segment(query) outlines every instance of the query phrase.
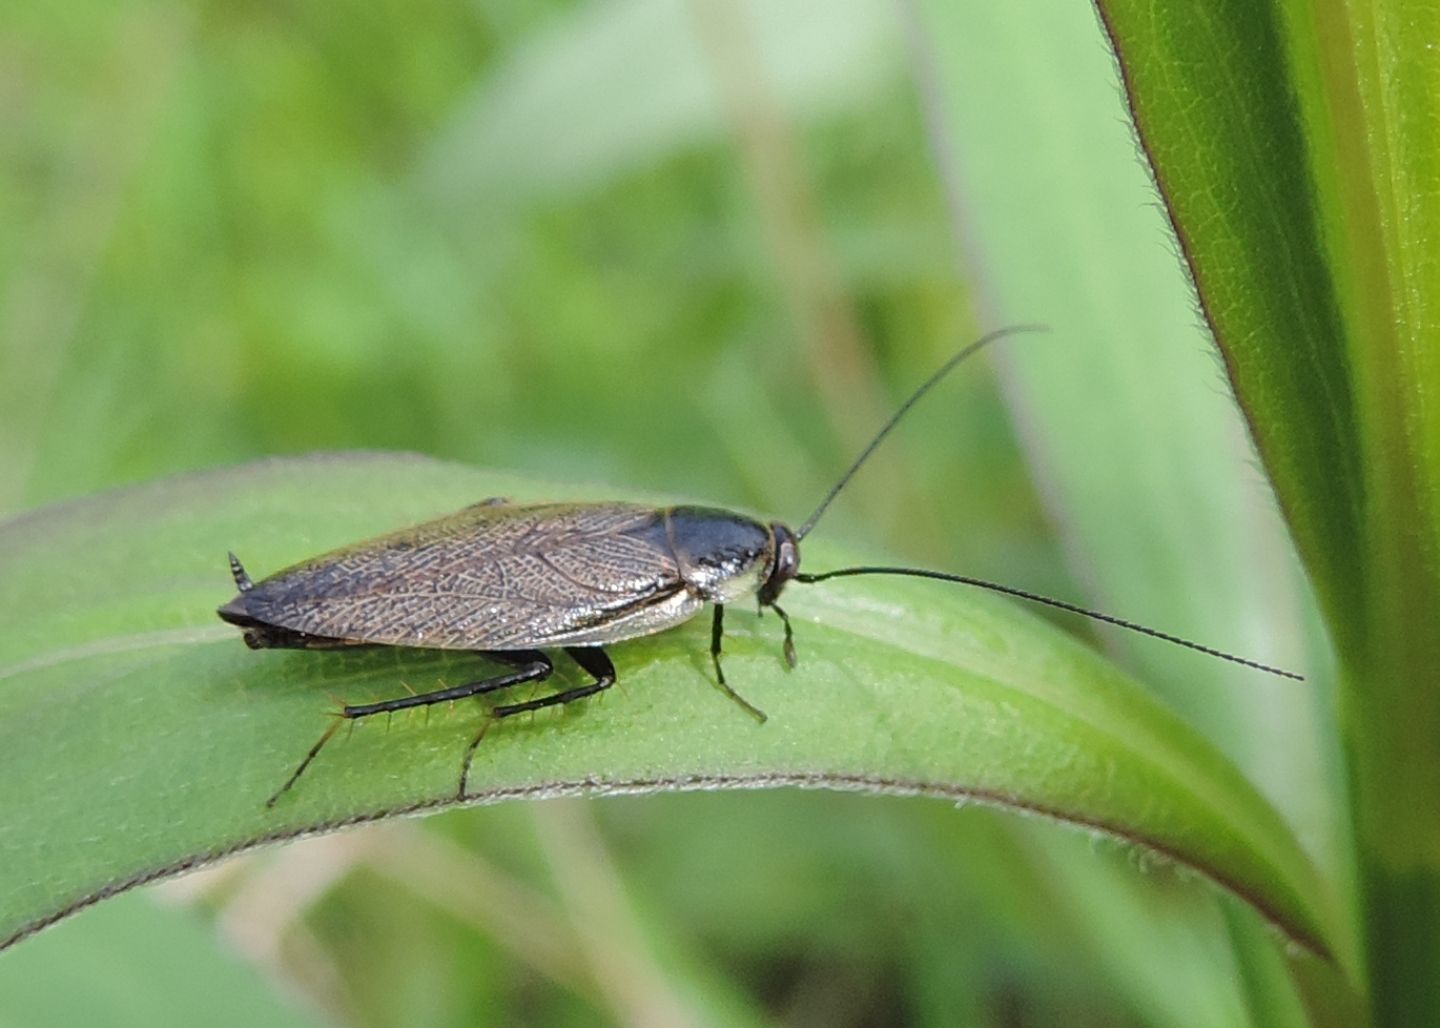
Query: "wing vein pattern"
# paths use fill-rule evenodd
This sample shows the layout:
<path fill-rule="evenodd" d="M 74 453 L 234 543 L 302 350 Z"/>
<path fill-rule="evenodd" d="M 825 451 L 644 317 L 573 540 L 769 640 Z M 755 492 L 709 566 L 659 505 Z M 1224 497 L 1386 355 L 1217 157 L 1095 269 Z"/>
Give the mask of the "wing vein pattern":
<path fill-rule="evenodd" d="M 416 647 L 503 650 L 606 643 L 650 633 L 688 618 L 701 609 L 703 601 L 687 589 L 666 536 L 663 509 L 623 503 L 477 506 L 299 563 L 257 584 L 246 596 L 247 612 L 270 624 L 320 637 Z"/>

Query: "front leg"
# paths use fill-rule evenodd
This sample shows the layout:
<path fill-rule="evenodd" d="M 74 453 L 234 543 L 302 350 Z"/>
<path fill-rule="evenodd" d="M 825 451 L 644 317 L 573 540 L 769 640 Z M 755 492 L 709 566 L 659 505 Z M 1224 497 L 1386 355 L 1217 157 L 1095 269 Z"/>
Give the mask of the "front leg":
<path fill-rule="evenodd" d="M 742 697 L 727 683 L 721 665 L 722 644 L 724 631 L 723 627 L 724 609 L 723 604 L 715 604 L 712 622 L 711 641 L 711 655 L 717 678 L 717 684 L 724 693 L 762 724 L 767 720 L 767 715 Z"/>

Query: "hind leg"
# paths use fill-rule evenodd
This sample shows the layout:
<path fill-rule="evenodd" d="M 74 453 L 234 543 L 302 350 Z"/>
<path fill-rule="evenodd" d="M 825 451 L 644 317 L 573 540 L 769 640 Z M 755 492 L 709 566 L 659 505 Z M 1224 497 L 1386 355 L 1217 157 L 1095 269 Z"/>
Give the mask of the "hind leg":
<path fill-rule="evenodd" d="M 544 653 L 533 651 L 498 652 L 482 651 L 480 655 L 515 667 L 516 671 L 434 691 L 365 704 L 344 706 L 335 722 L 323 733 L 285 782 L 266 802 L 266 807 L 273 807 L 277 800 L 294 785 L 335 733 L 343 721 L 352 721 L 382 713 L 386 713 L 476 696 L 532 681 L 543 681 L 553 673 L 553 663 Z"/>

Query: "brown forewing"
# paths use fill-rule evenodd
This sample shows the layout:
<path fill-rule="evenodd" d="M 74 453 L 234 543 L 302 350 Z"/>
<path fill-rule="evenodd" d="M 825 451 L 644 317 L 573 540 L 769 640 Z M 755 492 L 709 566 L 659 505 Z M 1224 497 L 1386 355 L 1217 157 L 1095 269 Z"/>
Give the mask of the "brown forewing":
<path fill-rule="evenodd" d="M 402 646 L 504 650 L 589 642 L 608 642 L 653 632 L 691 616 L 704 604 L 688 595 L 665 536 L 662 509 L 621 503 L 479 506 L 307 560 L 258 583 L 245 597 L 247 613 L 263 622 L 316 636 Z"/>

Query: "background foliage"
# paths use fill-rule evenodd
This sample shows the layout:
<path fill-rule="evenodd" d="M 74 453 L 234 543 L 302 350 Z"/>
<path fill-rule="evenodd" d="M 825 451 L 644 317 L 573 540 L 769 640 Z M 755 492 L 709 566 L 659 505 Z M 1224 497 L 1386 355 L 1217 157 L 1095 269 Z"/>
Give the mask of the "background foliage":
<path fill-rule="evenodd" d="M 1078 599 L 1313 673 L 1307 692 L 1127 640 L 1096 638 L 1248 773 L 1328 875 L 1343 874 L 1343 822 L 1318 620 L 1195 315 L 1173 244 L 1125 125 L 1111 61 L 1088 5 L 1046 0 L 957 15 L 948 4 L 659 2 L 446 5 L 71 3 L 6 10 L 0 38 L 0 509 L 7 512 L 177 471 L 322 448 L 398 448 L 606 487 L 673 493 L 800 518 L 898 396 L 965 339 L 1004 320 L 1048 320 L 1054 337 L 1018 343 L 948 386 L 866 472 L 823 531 L 903 558 Z M 1287 1023 L 1301 1014 L 1284 958 L 1247 910 L 1110 844 L 983 810 L 852 796 L 775 793 L 564 802 L 472 810 L 314 840 L 106 905 L 0 957 L 0 995 L 26 1023 L 65 1018 L 45 991 L 81 953 L 106 952 L 84 988 L 108 1009 L 154 1023 L 156 996 L 185 1005 L 221 986 L 305 1020 L 366 1024 L 613 1020 L 864 1023 L 896 1013 L 942 1023 Z M 130 968 L 105 940 L 117 924 L 148 953 L 184 946 L 207 974 L 157 958 Z M 229 595 L 224 565 L 216 560 L 216 602 Z"/>

